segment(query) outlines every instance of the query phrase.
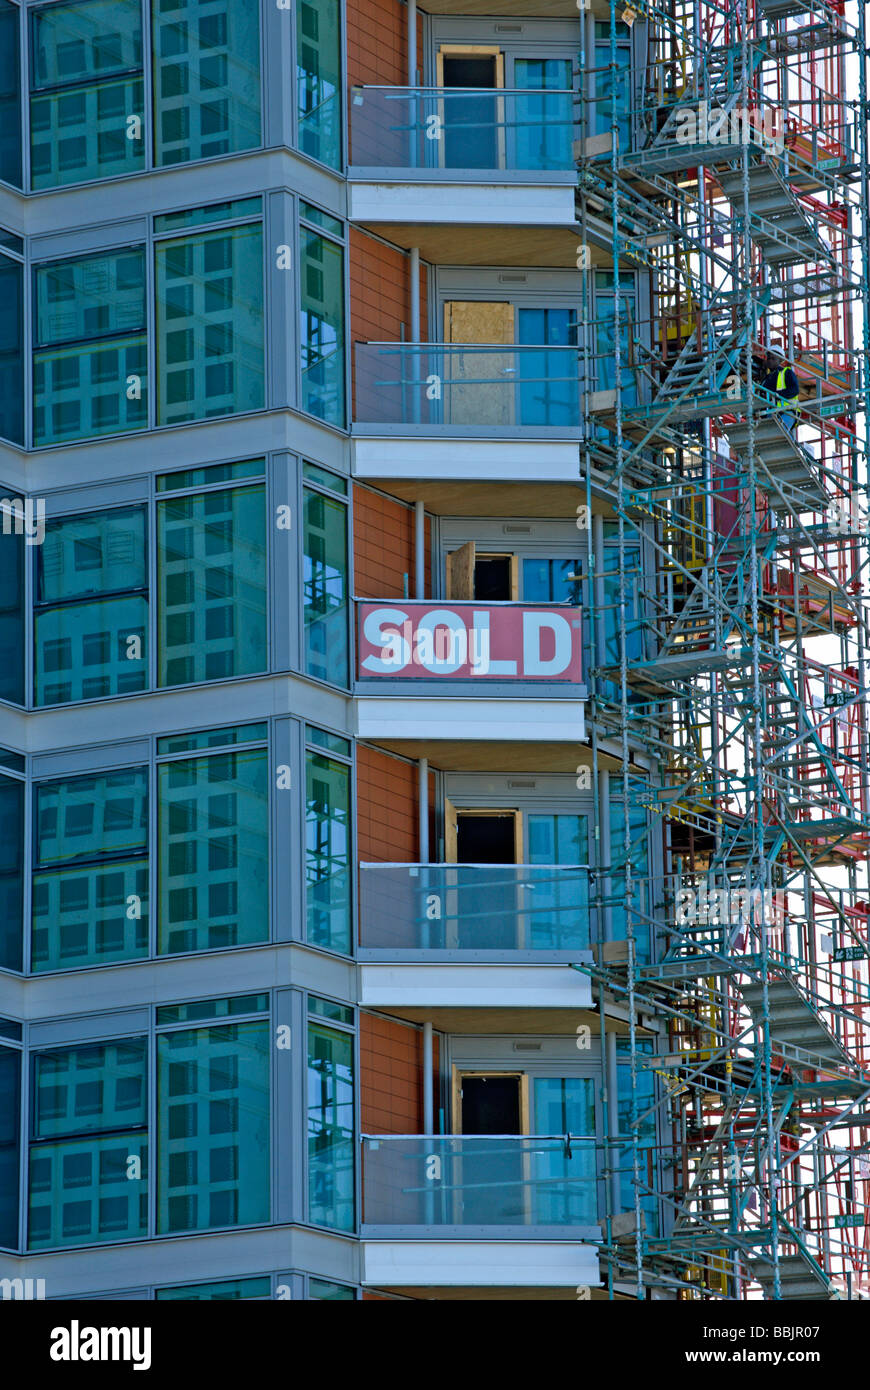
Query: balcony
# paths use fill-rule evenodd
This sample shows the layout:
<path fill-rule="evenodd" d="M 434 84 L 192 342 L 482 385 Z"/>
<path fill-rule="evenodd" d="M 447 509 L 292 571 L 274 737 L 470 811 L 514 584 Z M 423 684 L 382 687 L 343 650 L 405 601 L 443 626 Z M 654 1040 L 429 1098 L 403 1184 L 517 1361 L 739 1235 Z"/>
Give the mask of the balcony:
<path fill-rule="evenodd" d="M 592 1007 L 591 977 L 567 968 L 572 963 L 591 963 L 588 867 L 580 866 L 361 863 L 359 887 L 359 947 L 361 1002 L 370 1007 L 439 1019 L 439 1026 L 459 1025 L 457 1010 L 475 1009 L 485 1027 L 484 1011 L 496 1009 L 502 1022 L 510 1009 L 545 1011 L 555 1027 L 559 1022 L 558 1010 L 575 1011 L 565 1026 L 573 1032 L 576 1010 Z"/>
<path fill-rule="evenodd" d="M 583 362 L 577 347 L 447 344 L 357 343 L 355 350 L 354 470 L 359 477 L 402 479 L 427 478 L 461 482 L 471 478 L 505 484 L 529 482 L 578 483 L 577 444 L 582 437 L 584 412 Z"/>
<path fill-rule="evenodd" d="M 362 1226 L 364 1282 L 381 1287 L 429 1286 L 554 1287 L 598 1286 L 600 1280 L 595 1240 L 599 1238 L 595 1139 L 569 1136 L 363 1136 L 362 1146 L 363 1222 Z"/>
<path fill-rule="evenodd" d="M 465 748 L 462 766 L 471 771 L 476 744 L 538 745 L 535 765 L 540 769 L 541 746 L 568 747 L 570 771 L 577 744 L 585 740 L 584 703 L 586 688 L 581 682 L 581 611 L 574 606 L 456 601 L 400 602 L 358 601 L 357 662 L 357 735 L 414 756 L 430 756 L 444 768 L 432 746 Z"/>
<path fill-rule="evenodd" d="M 529 236 L 527 255 L 542 264 L 574 264 L 576 171 L 573 156 L 575 95 L 570 91 L 362 86 L 353 89 L 350 111 L 349 217 L 380 232 L 399 245 L 419 247 L 425 259 L 463 263 L 508 263 L 504 254 L 511 242 L 517 250 L 517 228 Z"/>

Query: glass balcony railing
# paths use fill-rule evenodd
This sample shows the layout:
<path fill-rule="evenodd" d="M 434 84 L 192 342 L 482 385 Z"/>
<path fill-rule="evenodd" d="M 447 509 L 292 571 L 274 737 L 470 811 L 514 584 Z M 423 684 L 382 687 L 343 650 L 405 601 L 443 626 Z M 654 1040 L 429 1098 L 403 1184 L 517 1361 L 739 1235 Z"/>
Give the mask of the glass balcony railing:
<path fill-rule="evenodd" d="M 521 90 L 453 88 L 403 88 L 374 86 L 353 88 L 350 112 L 351 162 L 353 169 L 379 170 L 450 171 L 556 172 L 573 170 L 574 94 L 568 90 Z"/>
<path fill-rule="evenodd" d="M 579 429 L 582 422 L 582 362 L 577 347 L 515 346 L 452 344 L 357 343 L 355 355 L 356 422 L 361 424 L 439 427 L 449 431 L 450 427 Z"/>
<path fill-rule="evenodd" d="M 581 951 L 590 948 L 589 869 L 581 866 L 545 866 L 442 864 L 368 864 L 360 864 L 359 927 L 361 949 L 381 952 L 524 951 Z"/>
<path fill-rule="evenodd" d="M 359 682 L 391 681 L 474 681 L 476 690 L 485 681 L 578 685 L 582 679 L 582 619 L 579 607 L 570 605 L 445 600 L 413 601 L 397 600 L 371 601 L 357 601 L 357 654 Z"/>
<path fill-rule="evenodd" d="M 368 1227 L 563 1227 L 594 1226 L 597 1222 L 596 1140 L 569 1136 L 447 1136 L 362 1136 L 363 1224 Z"/>

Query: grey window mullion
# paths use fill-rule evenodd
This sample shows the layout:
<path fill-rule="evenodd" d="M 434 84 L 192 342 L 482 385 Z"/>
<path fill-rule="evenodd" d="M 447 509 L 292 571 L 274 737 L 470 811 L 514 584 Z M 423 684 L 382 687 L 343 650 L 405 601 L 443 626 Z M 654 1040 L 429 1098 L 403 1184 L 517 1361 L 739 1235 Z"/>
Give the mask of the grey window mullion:
<path fill-rule="evenodd" d="M 156 108 L 156 93 L 153 87 L 155 72 L 153 65 L 152 30 L 152 0 L 141 0 L 142 8 L 141 24 L 142 42 L 142 60 L 143 110 L 142 114 L 144 151 L 144 172 L 151 171 L 154 167 L 153 119 Z"/>
<path fill-rule="evenodd" d="M 22 950 L 22 967 L 24 975 L 29 975 L 31 971 L 32 924 L 32 891 L 35 856 L 34 812 L 35 796 L 32 775 L 28 773 L 24 794 L 24 820 L 22 850 L 23 893 Z"/>
<path fill-rule="evenodd" d="M 29 1198 L 29 1185 L 30 1117 L 31 1103 L 29 1025 L 25 1020 L 23 1031 L 24 1044 L 22 1048 L 21 1065 L 20 1117 L 19 1132 L 20 1152 L 19 1203 L 19 1250 L 26 1251 Z"/>
<path fill-rule="evenodd" d="M 30 11 L 25 4 L 20 7 L 20 63 L 22 170 L 22 191 L 26 193 L 31 189 L 30 178 L 31 170 L 30 147 L 30 80 L 29 47 Z"/>
<path fill-rule="evenodd" d="M 146 358 L 148 377 L 148 407 L 146 425 L 146 430 L 152 430 L 156 427 L 157 413 L 158 385 L 156 307 L 156 279 L 153 219 L 149 217 L 145 240 L 145 306 Z"/>

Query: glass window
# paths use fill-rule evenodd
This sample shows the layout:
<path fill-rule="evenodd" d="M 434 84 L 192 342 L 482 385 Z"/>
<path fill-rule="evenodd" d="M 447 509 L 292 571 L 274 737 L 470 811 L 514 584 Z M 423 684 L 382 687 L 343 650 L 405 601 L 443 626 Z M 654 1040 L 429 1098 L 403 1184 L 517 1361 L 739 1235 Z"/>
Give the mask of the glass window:
<path fill-rule="evenodd" d="M 655 1177 L 649 1182 L 656 1159 L 656 1098 L 655 1076 L 651 1066 L 640 1061 L 633 1080 L 630 1058 L 630 1041 L 617 1038 L 618 1134 L 629 1135 L 632 1131 L 633 1106 L 637 1107 L 638 1117 L 639 1177 L 641 1183 L 656 1186 Z M 633 1146 L 628 1146 L 618 1151 L 617 1164 L 620 1171 L 620 1189 L 621 1203 L 624 1210 L 633 1212 L 635 1205 Z M 658 1201 L 654 1193 L 641 1193 L 641 1207 L 645 1216 L 647 1234 L 654 1239 L 660 1234 Z M 653 1044 L 647 1040 L 637 1040 L 637 1050 L 652 1058 Z"/>
<path fill-rule="evenodd" d="M 340 51 L 341 7 L 340 0 L 300 0 L 296 8 L 297 18 L 296 33 L 298 144 L 301 152 L 334 168 L 340 168 L 342 162 L 341 139 L 341 56 Z"/>
<path fill-rule="evenodd" d="M 172 1032 L 158 1036 L 157 1055 L 158 1113 L 158 1230 L 162 1233 L 268 1222 L 270 1215 L 270 1140 L 269 1072 L 270 1022 L 264 1020 Z"/>
<path fill-rule="evenodd" d="M 350 767 L 310 750 L 306 755 L 306 861 L 307 939 L 311 944 L 346 953 L 351 951 L 350 853 Z"/>
<path fill-rule="evenodd" d="M 23 266 L 5 255 L 0 255 L 0 436 L 13 442 L 22 444 L 24 423 L 23 388 Z M 2 48 L 2 28 L 0 28 L 0 48 Z M 4 60 L 0 54 L 0 66 Z"/>
<path fill-rule="evenodd" d="M 35 838 L 36 842 L 32 911 L 32 969 L 35 973 L 144 957 L 148 949 L 148 868 L 147 859 L 148 777 L 146 768 L 132 768 L 96 776 L 45 783 L 36 788 Z"/>
<path fill-rule="evenodd" d="M 583 565 L 582 560 L 544 559 L 535 557 L 522 559 L 522 591 L 524 602 L 553 602 L 579 605 L 581 601 L 582 580 L 581 576 Z"/>
<path fill-rule="evenodd" d="M 269 940 L 268 881 L 268 775 L 266 750 L 252 750 L 176 760 L 159 766 L 159 913 L 158 950 L 163 953 L 216 949 Z"/>
<path fill-rule="evenodd" d="M 35 348 L 33 357 L 34 443 L 41 446 L 71 439 L 136 430 L 147 426 L 147 368 L 144 252 L 140 247 L 36 266 L 34 277 L 35 313 Z"/>
<path fill-rule="evenodd" d="M 21 1080 L 21 1054 L 12 1049 L 0 1046 L 0 1247 L 18 1249 L 19 1197 L 19 1148 Z"/>
<path fill-rule="evenodd" d="M 158 392 L 158 424 L 170 424 L 259 409 L 264 405 L 264 305 L 262 227 L 257 223 L 156 243 L 156 271 Z"/>
<path fill-rule="evenodd" d="M 574 355 L 563 350 L 577 344 L 577 312 L 571 308 L 549 307 L 535 308 L 529 307 L 518 310 L 518 343 L 556 349 L 551 352 L 520 353 L 519 411 L 522 425 L 570 426 L 577 418 L 578 388 Z"/>
<path fill-rule="evenodd" d="M 265 491 L 261 485 L 160 500 L 157 512 L 158 546 L 158 684 L 165 686 L 224 679 L 264 671 L 268 666 L 266 595 L 266 542 Z"/>
<path fill-rule="evenodd" d="M 30 109 L 31 137 L 31 185 L 35 189 L 132 173 L 144 167 L 144 98 L 142 74 L 141 0 L 80 0 L 76 3 L 45 6 L 31 12 L 31 86 Z"/>
<path fill-rule="evenodd" d="M 145 1039 L 127 1039 L 121 1041 L 36 1054 L 33 1065 L 33 1118 L 30 1154 L 29 1248 L 123 1239 L 147 1234 L 147 1092 Z"/>
<path fill-rule="evenodd" d="M 23 931 L 23 889 L 24 783 L 4 776 L 0 776 L 0 968 L 21 971 L 23 963 L 22 953 Z"/>
<path fill-rule="evenodd" d="M 35 639 L 35 702 L 40 705 L 111 696 L 144 690 L 148 683 L 145 507 L 136 507 L 95 513 L 50 522 L 36 557 Z"/>
<path fill-rule="evenodd" d="M 572 166 L 573 112 L 573 98 L 570 94 L 573 83 L 571 59 L 551 58 L 517 58 L 514 62 L 514 80 L 516 88 L 529 93 L 517 99 L 515 111 L 516 129 L 516 169 L 567 169 Z"/>
<path fill-rule="evenodd" d="M 21 81 L 19 51 L 19 8 L 8 0 L 0 0 L 0 180 L 22 188 L 21 116 Z"/>
<path fill-rule="evenodd" d="M 305 487 L 304 492 L 304 574 L 303 579 L 305 647 L 305 669 L 308 674 L 347 687 L 349 676 L 348 653 L 347 514 L 345 505 Z"/>
<path fill-rule="evenodd" d="M 642 963 L 650 963 L 650 927 L 648 915 L 649 834 L 648 813 L 636 791 L 637 800 L 629 806 L 628 857 L 631 864 L 633 895 L 633 932 L 638 960 Z M 625 806 L 622 797 L 613 795 L 610 804 L 611 861 L 612 865 L 611 897 L 614 901 L 611 910 L 613 936 L 614 940 L 625 940 L 627 935 L 627 917 L 624 896 L 624 871 L 626 862 L 625 837 Z"/>
<path fill-rule="evenodd" d="M 353 1037 L 330 1029 L 318 1023 L 308 1022 L 308 1144 L 309 1218 L 312 1222 L 344 1230 L 354 1229 L 354 1096 Z"/>
<path fill-rule="evenodd" d="M 230 1281 L 197 1284 L 180 1287 L 168 1287 L 155 1290 L 155 1297 L 157 1301 L 172 1300 L 223 1301 L 245 1299 L 269 1299 L 271 1295 L 271 1278 L 267 1276 L 234 1279 Z"/>
<path fill-rule="evenodd" d="M 575 1144 L 569 1157 L 557 1151 L 541 1150 L 531 1155 L 534 1174 L 538 1184 L 539 1221 L 544 1225 L 587 1224 L 597 1220 L 595 1143 Z M 595 1081 L 587 1078 L 534 1078 L 534 1128 L 537 1135 L 563 1136 L 595 1138 Z"/>
<path fill-rule="evenodd" d="M 354 1301 L 356 1297 L 356 1292 L 354 1288 L 329 1281 L 322 1280 L 311 1277 L 309 1281 L 309 1299 L 323 1301 Z"/>
<path fill-rule="evenodd" d="M 210 158 L 258 146 L 261 141 L 260 114 L 260 56 L 259 5 L 248 0 L 153 0 L 154 138 L 156 164 L 165 165 Z"/>
<path fill-rule="evenodd" d="M 24 703 L 25 694 L 24 681 L 25 641 L 24 634 L 25 612 L 24 583 L 24 560 L 26 540 L 14 534 L 14 527 L 4 534 L 0 529 L 0 698 L 19 705 Z"/>
<path fill-rule="evenodd" d="M 302 370 L 302 409 L 327 422 L 343 429 L 345 422 L 344 301 L 343 248 L 304 226 L 300 230 L 301 249 L 300 292 L 300 335 Z"/>

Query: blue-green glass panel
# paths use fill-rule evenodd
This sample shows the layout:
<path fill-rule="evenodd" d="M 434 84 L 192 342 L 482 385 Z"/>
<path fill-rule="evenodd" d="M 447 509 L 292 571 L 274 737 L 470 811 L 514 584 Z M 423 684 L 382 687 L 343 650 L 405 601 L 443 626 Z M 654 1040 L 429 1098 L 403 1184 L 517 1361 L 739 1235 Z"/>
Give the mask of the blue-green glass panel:
<path fill-rule="evenodd" d="M 146 768 L 134 768 L 102 774 L 40 784 L 36 790 L 36 867 L 43 868 L 53 865 L 109 858 L 128 859 L 132 853 L 145 850 L 147 843 L 147 812 L 148 776 Z"/>
<path fill-rule="evenodd" d="M 102 340 L 96 345 L 37 350 L 33 358 L 34 420 L 34 444 L 48 445 L 74 439 L 139 430 L 147 426 L 147 349 L 145 335 Z"/>
<path fill-rule="evenodd" d="M 580 1144 L 578 1151 L 582 1155 L 585 1183 L 577 1183 L 572 1172 L 570 1182 L 564 1179 L 565 1158 L 556 1149 L 533 1155 L 534 1174 L 543 1184 L 539 1199 L 540 1218 L 543 1224 L 550 1225 L 590 1222 L 596 1219 L 593 1182 L 595 1173 L 594 1147 Z M 567 1135 L 573 1141 L 576 1136 L 595 1136 L 595 1084 L 592 1079 L 572 1077 L 568 1078 L 534 1078 L 534 1125 L 537 1133 L 543 1135 Z"/>
<path fill-rule="evenodd" d="M 155 1298 L 159 1301 L 186 1300 L 207 1301 L 222 1301 L 246 1299 L 268 1299 L 271 1295 L 271 1278 L 267 1276 L 235 1279 L 227 1281 L 195 1284 L 177 1287 L 168 1287 L 155 1290 Z"/>
<path fill-rule="evenodd" d="M 18 1248 L 20 1107 L 21 1093 L 21 1053 L 5 1047 L 0 1047 L 0 1247 Z"/>
<path fill-rule="evenodd" d="M 594 72 L 593 134 L 611 133 L 615 115 L 620 152 L 631 149 L 631 33 L 626 25 L 617 22 L 615 55 L 611 53 L 609 23 L 598 21 L 596 25 L 596 39 L 593 58 Z M 610 65 L 613 57 L 615 68 Z"/>
<path fill-rule="evenodd" d="M 110 1129 L 133 1128 L 147 1122 L 146 1045 L 144 1039 L 125 1039 L 119 1042 L 88 1045 L 36 1054 L 34 1058 L 33 1139 L 59 1138 Z"/>
<path fill-rule="evenodd" d="M 613 796 L 610 805 L 611 861 L 613 866 L 611 881 L 611 912 L 613 939 L 624 940 L 627 936 L 627 915 L 624 887 L 624 872 L 627 858 L 631 865 L 632 879 L 632 927 L 638 961 L 642 963 L 651 962 L 650 925 L 648 920 L 649 818 L 646 808 L 639 804 L 630 804 L 628 820 L 628 849 L 625 844 L 625 806 L 623 800 Z"/>
<path fill-rule="evenodd" d="M 311 1277 L 309 1281 L 309 1296 L 310 1300 L 327 1301 L 355 1301 L 357 1292 L 352 1287 Z"/>
<path fill-rule="evenodd" d="M 616 388 L 616 345 L 618 339 L 620 360 L 620 382 L 623 406 L 637 405 L 637 382 L 635 366 L 634 332 L 637 321 L 636 282 L 633 272 L 620 273 L 618 303 L 615 298 L 613 272 L 595 272 L 595 320 L 594 361 L 596 390 L 612 390 Z"/>
<path fill-rule="evenodd" d="M 269 1088 L 270 1025 L 266 1020 L 160 1034 L 157 1045 L 158 1106 L 158 1230 L 162 1233 L 268 1222 L 270 1215 L 270 1115 Z"/>
<path fill-rule="evenodd" d="M 262 485 L 163 500 L 158 503 L 158 683 L 165 686 L 223 679 L 264 671 L 268 665 L 265 495 Z"/>
<path fill-rule="evenodd" d="M 37 602 L 41 604 L 62 602 L 91 595 L 145 588 L 147 581 L 146 564 L 145 507 L 136 507 L 102 511 L 49 522 L 37 556 Z"/>
<path fill-rule="evenodd" d="M 157 1008 L 157 1025 L 162 1026 L 187 1022 L 200 1022 L 207 1019 L 227 1018 L 239 1015 L 259 1013 L 267 1013 L 269 1008 L 269 997 L 267 993 L 253 995 L 235 996 L 219 999 L 198 1000 L 190 1003 L 162 1006 Z"/>
<path fill-rule="evenodd" d="M 520 308 L 518 312 L 518 337 L 520 343 L 539 347 L 544 346 L 560 349 L 554 352 L 519 353 L 519 371 L 520 415 L 523 425 L 572 426 L 577 419 L 579 390 L 575 362 L 561 349 L 577 345 L 577 321 L 576 310 L 565 308 Z"/>
<path fill-rule="evenodd" d="M 148 874 L 146 861 L 141 859 L 81 869 L 70 869 L 34 875 L 32 894 L 32 939 L 31 968 L 33 972 L 77 968 L 145 957 L 148 952 Z"/>
<path fill-rule="evenodd" d="M 589 1139 L 519 1136 L 405 1136 L 367 1137 L 363 1142 L 363 1219 L 367 1227 L 531 1227 L 548 1225 L 566 1228 L 597 1224 L 597 1191 L 595 1142 Z"/>
<path fill-rule="evenodd" d="M 348 595 L 347 510 L 345 505 L 305 488 L 304 501 L 303 605 L 305 640 L 305 669 L 309 675 L 344 686 L 348 684 L 349 669 L 348 646 Z"/>
<path fill-rule="evenodd" d="M 299 149 L 305 154 L 334 168 L 342 168 L 341 127 L 341 0 L 299 0 L 296 9 L 297 24 L 296 45 L 296 88 Z"/>
<path fill-rule="evenodd" d="M 17 536 L 12 527 L 7 535 L 0 532 L 0 699 L 21 705 L 24 701 L 24 688 L 25 556 L 28 547 L 25 535 Z M 36 516 L 34 525 L 39 524 Z"/>
<path fill-rule="evenodd" d="M 581 601 L 581 578 L 582 560 L 544 559 L 536 558 L 523 558 L 523 588 L 522 597 L 525 602 L 565 602 L 578 606 Z"/>
<path fill-rule="evenodd" d="M 192 734 L 174 735 L 158 738 L 157 743 L 158 756 L 198 751 L 204 749 L 266 741 L 268 736 L 268 724 L 263 722 L 228 727 L 215 730 L 203 730 Z"/>
<path fill-rule="evenodd" d="M 588 836 L 588 816 L 563 813 L 552 814 L 529 813 L 527 817 L 529 863 L 545 865 L 583 865 L 589 863 Z"/>
<path fill-rule="evenodd" d="M 265 462 L 263 458 L 234 463 L 208 466 L 189 470 L 182 470 L 157 476 L 157 492 L 165 492 L 187 490 L 197 487 L 204 487 L 245 478 L 261 476 L 265 473 Z"/>
<path fill-rule="evenodd" d="M 32 92 L 30 103 L 31 140 L 31 186 L 40 189 L 100 179 L 115 178 L 141 171 L 145 165 L 144 114 L 144 89 L 141 77 L 130 77 L 40 94 Z"/>
<path fill-rule="evenodd" d="M 303 465 L 303 478 L 343 496 L 348 494 L 348 484 L 347 479 L 321 468 L 317 465 L 305 461 Z"/>
<path fill-rule="evenodd" d="M 354 1011 L 353 1007 L 341 1004 L 309 994 L 308 999 L 308 1012 L 334 1022 L 340 1022 L 352 1027 L 354 1019 Z"/>
<path fill-rule="evenodd" d="M 299 206 L 300 216 L 303 220 L 310 222 L 337 237 L 342 238 L 345 232 L 344 223 L 338 218 L 309 202 L 301 201 Z"/>
<path fill-rule="evenodd" d="M 138 1238 L 146 1236 L 148 1203 L 147 1174 L 148 1142 L 142 1131 L 41 1144 L 30 1146 L 29 1249 Z"/>
<path fill-rule="evenodd" d="M 300 336 L 302 375 L 302 409 L 341 429 L 345 423 L 344 282 L 343 248 L 305 227 L 300 227 L 301 262 L 300 275 Z"/>
<path fill-rule="evenodd" d="M 308 1141 L 309 1221 L 343 1230 L 354 1230 L 354 1096 L 353 1037 L 347 1034 L 336 1032 L 316 1023 L 308 1023 Z"/>
<path fill-rule="evenodd" d="M 21 96 L 20 48 L 19 41 L 19 7 L 8 0 L 0 0 L 0 179 L 18 188 L 22 187 Z"/>
<path fill-rule="evenodd" d="M 161 764 L 158 772 L 159 882 L 159 951 L 165 953 L 215 949 L 269 940 L 268 880 L 268 771 L 266 751 L 224 753 Z"/>
<path fill-rule="evenodd" d="M 311 944 L 346 953 L 351 949 L 350 860 L 350 770 L 348 766 L 318 754 L 306 754 L 306 861 L 307 939 Z"/>
<path fill-rule="evenodd" d="M 345 758 L 351 758 L 351 745 L 350 740 L 307 724 L 305 730 L 306 743 L 312 744 L 329 752 Z"/>
<path fill-rule="evenodd" d="M 15 443 L 23 444 L 24 413 L 23 320 L 23 268 L 21 264 L 0 254 L 0 436 Z"/>
<path fill-rule="evenodd" d="M 240 0 L 152 0 L 153 54 L 155 102 L 154 121 L 155 163 L 165 165 L 208 159 L 260 145 L 260 56 L 259 5 Z"/>
<path fill-rule="evenodd" d="M 247 217 L 260 215 L 262 211 L 262 197 L 257 196 L 209 204 L 200 208 L 179 210 L 175 212 L 154 216 L 154 230 L 156 234 L 209 223 L 240 220 Z"/>
<path fill-rule="evenodd" d="M 516 129 L 508 128 L 508 139 L 513 133 L 516 149 L 514 160 L 508 160 L 509 167 L 520 169 L 565 170 L 573 166 L 573 127 L 572 61 L 568 59 L 547 58 L 525 59 L 517 58 L 514 62 L 514 83 L 529 94 L 516 97 L 512 112 Z"/>
<path fill-rule="evenodd" d="M 158 390 L 158 422 L 168 424 L 260 409 L 264 406 L 264 301 L 262 227 L 257 223 L 159 243 L 155 247 L 156 267 Z"/>
<path fill-rule="evenodd" d="M 634 1112 L 638 1117 L 639 1179 L 642 1185 L 655 1186 L 655 1178 L 649 1183 L 650 1163 L 656 1163 L 656 1095 L 655 1074 L 651 1067 L 640 1062 L 633 1078 L 630 1060 L 630 1045 L 628 1039 L 617 1039 L 618 1130 L 620 1135 L 631 1135 Z M 618 1159 L 621 1203 L 624 1210 L 633 1211 L 635 1207 L 634 1162 L 633 1145 L 618 1150 Z M 654 1193 L 641 1193 L 641 1207 L 645 1214 L 647 1234 L 654 1238 L 660 1234 L 658 1201 Z M 650 1042 L 641 1039 L 637 1044 L 637 1050 L 651 1058 L 653 1048 Z"/>
<path fill-rule="evenodd" d="M 97 699 L 144 690 L 147 684 L 147 656 L 146 645 L 148 606 L 145 597 L 132 596 L 79 603 L 38 611 L 35 620 L 35 701 L 37 705 L 58 704 L 87 699 Z"/>
<path fill-rule="evenodd" d="M 37 266 L 34 273 L 36 330 L 35 341 L 38 348 L 128 334 L 145 329 L 145 266 L 143 248 L 134 247 L 80 258 L 52 262 Z"/>
<path fill-rule="evenodd" d="M 141 8 L 139 0 L 77 0 L 73 3 L 44 6 L 31 12 L 31 85 L 34 90 L 95 81 L 142 66 Z"/>
<path fill-rule="evenodd" d="M 0 968 L 20 971 L 22 967 L 23 884 L 24 783 L 0 775 Z"/>

